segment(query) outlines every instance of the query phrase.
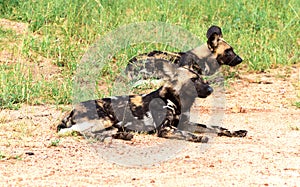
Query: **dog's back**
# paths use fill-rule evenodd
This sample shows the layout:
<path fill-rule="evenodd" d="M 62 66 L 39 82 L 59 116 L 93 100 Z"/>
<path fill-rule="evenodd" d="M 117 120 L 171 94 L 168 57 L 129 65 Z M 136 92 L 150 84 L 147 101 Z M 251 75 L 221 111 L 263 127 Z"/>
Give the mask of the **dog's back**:
<path fill-rule="evenodd" d="M 178 67 L 183 66 L 188 66 L 201 75 L 211 75 L 215 73 L 221 65 L 235 66 L 241 63 L 242 59 L 234 52 L 232 47 L 223 39 L 223 35 L 220 27 L 216 26 L 211 26 L 208 30 L 206 34 L 207 42 L 195 48 L 185 52 L 175 52 L 157 51 L 157 50 L 142 54 L 136 56 L 129 60 L 129 63 L 125 71 L 129 75 L 129 79 L 135 81 L 139 80 L 160 79 L 163 77 L 160 71 L 161 70 L 156 67 L 155 63 L 162 60 L 168 63 L 176 64 Z"/>

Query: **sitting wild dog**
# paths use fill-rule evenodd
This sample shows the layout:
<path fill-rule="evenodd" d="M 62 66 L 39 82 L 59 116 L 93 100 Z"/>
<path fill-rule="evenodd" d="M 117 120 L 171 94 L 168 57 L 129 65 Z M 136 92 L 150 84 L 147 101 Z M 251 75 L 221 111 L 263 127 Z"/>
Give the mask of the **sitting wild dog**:
<path fill-rule="evenodd" d="M 173 138 L 196 142 L 207 142 L 208 138 L 204 136 L 193 134 L 204 132 L 215 133 L 220 136 L 239 137 L 245 137 L 248 131 L 242 130 L 232 132 L 224 128 L 216 126 L 208 127 L 202 124 L 193 123 L 189 121 L 188 113 L 196 97 L 205 98 L 211 94 L 213 90 L 199 75 L 187 66 L 176 67 L 162 60 L 156 62 L 162 65 L 160 66 L 170 78 L 158 89 L 146 95 L 135 95 L 111 97 L 97 100 L 91 100 L 80 103 L 72 110 L 57 128 L 60 133 L 72 131 L 77 131 L 85 136 L 103 140 L 108 137 L 127 140 L 131 140 L 133 136 L 131 132 L 145 132 L 149 134 L 156 134 L 160 137 L 167 138 Z"/>
<path fill-rule="evenodd" d="M 235 66 L 241 63 L 242 59 L 236 54 L 233 49 L 223 38 L 222 32 L 220 27 L 216 26 L 211 26 L 208 30 L 206 35 L 207 39 L 207 42 L 195 48 L 185 52 L 173 52 L 153 51 L 148 53 L 142 54 L 132 58 L 126 68 L 126 73 L 129 79 L 134 81 L 148 80 L 152 78 L 157 79 L 162 79 L 161 74 L 156 72 L 162 71 L 155 67 L 155 61 L 158 59 L 162 59 L 166 60 L 166 62 L 175 64 L 180 67 L 181 66 L 187 66 L 195 71 L 201 75 L 211 75 L 215 73 L 221 65 Z"/>

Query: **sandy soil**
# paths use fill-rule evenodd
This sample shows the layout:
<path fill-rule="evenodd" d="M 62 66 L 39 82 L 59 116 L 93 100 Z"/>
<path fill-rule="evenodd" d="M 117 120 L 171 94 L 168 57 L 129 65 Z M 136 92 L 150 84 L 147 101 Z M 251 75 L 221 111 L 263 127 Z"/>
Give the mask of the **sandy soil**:
<path fill-rule="evenodd" d="M 230 82 L 226 92 L 226 105 L 224 117 L 221 121 L 222 126 L 232 129 L 245 129 L 249 131 L 247 138 L 237 138 L 215 137 L 206 145 L 194 143 L 179 143 L 177 147 L 176 141 L 171 143 L 150 135 L 136 135 L 132 142 L 126 142 L 119 140 L 101 143 L 91 141 L 79 136 L 73 136 L 59 137 L 55 131 L 56 125 L 62 117 L 65 112 L 54 106 L 23 106 L 19 111 L 1 110 L 0 115 L 0 154 L 0 186 L 93 186 L 230 186 L 298 186 L 300 179 L 300 110 L 291 104 L 300 98 L 296 98 L 299 93 L 300 69 L 298 65 L 286 71 L 279 69 L 267 73 L 257 74 L 242 74 L 240 78 Z M 132 166 L 125 166 L 123 161 L 112 163 L 113 159 L 108 156 L 109 151 L 114 154 L 118 153 L 115 148 L 127 146 L 133 151 L 142 149 L 146 152 L 154 146 L 160 148 L 153 155 L 165 157 L 162 162 L 154 162 L 150 165 Z M 198 100 L 193 109 L 193 120 L 201 122 L 208 122 L 212 111 L 210 103 L 214 96 L 205 100 Z M 165 149 L 169 144 L 172 148 L 168 160 L 166 155 L 158 152 Z M 133 152 L 120 154 L 121 159 L 128 159 Z M 136 163 L 142 163 L 137 156 Z M 139 157 L 143 161 L 143 154 Z M 177 152 L 172 151 L 177 148 Z"/>

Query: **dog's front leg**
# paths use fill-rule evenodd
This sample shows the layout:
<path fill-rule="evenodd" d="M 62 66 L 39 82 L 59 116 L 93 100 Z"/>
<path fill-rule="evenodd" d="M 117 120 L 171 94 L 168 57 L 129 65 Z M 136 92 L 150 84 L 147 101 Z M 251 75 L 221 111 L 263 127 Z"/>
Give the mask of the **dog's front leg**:
<path fill-rule="evenodd" d="M 219 136 L 236 137 L 244 137 L 247 135 L 247 131 L 245 130 L 243 130 L 231 131 L 225 128 L 218 126 L 209 126 L 202 124 L 191 122 L 189 122 L 189 130 L 190 128 L 191 132 L 200 133 L 214 133 L 218 135 Z"/>
<path fill-rule="evenodd" d="M 176 127 L 170 126 L 165 126 L 161 128 L 160 128 L 158 132 L 158 136 L 160 137 L 172 139 L 185 140 L 195 142 L 207 143 L 208 142 L 208 138 L 206 136 L 202 136 L 196 135 L 190 132 L 177 129 Z"/>
<path fill-rule="evenodd" d="M 160 137 L 172 139 L 185 140 L 195 142 L 207 143 L 208 142 L 208 138 L 204 136 L 199 136 L 192 133 L 184 130 L 180 130 L 176 128 L 178 121 L 178 116 L 174 115 L 173 112 L 168 110 L 167 113 L 166 117 L 161 124 L 158 129 L 158 136 Z"/>

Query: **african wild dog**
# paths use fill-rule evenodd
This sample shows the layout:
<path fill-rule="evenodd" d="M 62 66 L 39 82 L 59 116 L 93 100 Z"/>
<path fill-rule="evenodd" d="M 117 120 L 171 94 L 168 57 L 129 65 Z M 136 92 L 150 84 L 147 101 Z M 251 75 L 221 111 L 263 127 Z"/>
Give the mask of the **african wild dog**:
<path fill-rule="evenodd" d="M 170 52 L 154 51 L 136 56 L 129 60 L 129 64 L 126 68 L 126 72 L 129 79 L 134 81 L 152 78 L 162 78 L 161 71 L 155 67 L 155 61 L 158 59 L 163 59 L 169 63 L 173 63 L 180 67 L 181 66 L 188 66 L 201 75 L 211 75 L 215 73 L 221 65 L 235 66 L 241 63 L 242 59 L 234 52 L 232 47 L 223 39 L 221 28 L 217 26 L 211 26 L 208 30 L 206 34 L 207 42 L 191 50 L 184 52 Z"/>
<path fill-rule="evenodd" d="M 199 75 L 187 66 L 175 67 L 164 60 L 155 62 L 160 64 L 164 71 L 171 78 L 165 84 L 158 89 L 146 95 L 134 95 L 113 97 L 83 102 L 76 106 L 57 128 L 62 133 L 70 131 L 77 131 L 85 136 L 95 138 L 102 140 L 110 136 L 114 138 L 128 140 L 134 138 L 130 131 L 141 132 L 146 132 L 150 134 L 156 133 L 160 137 L 181 139 L 196 142 L 208 142 L 207 137 L 194 134 L 194 132 L 200 133 L 205 132 L 216 133 L 220 136 L 239 137 L 245 137 L 248 131 L 242 130 L 231 132 L 224 128 L 216 126 L 210 128 L 204 125 L 195 123 L 189 121 L 188 113 L 196 97 L 205 98 L 211 94 L 213 90 Z M 179 128 L 184 127 L 184 129 Z"/>

